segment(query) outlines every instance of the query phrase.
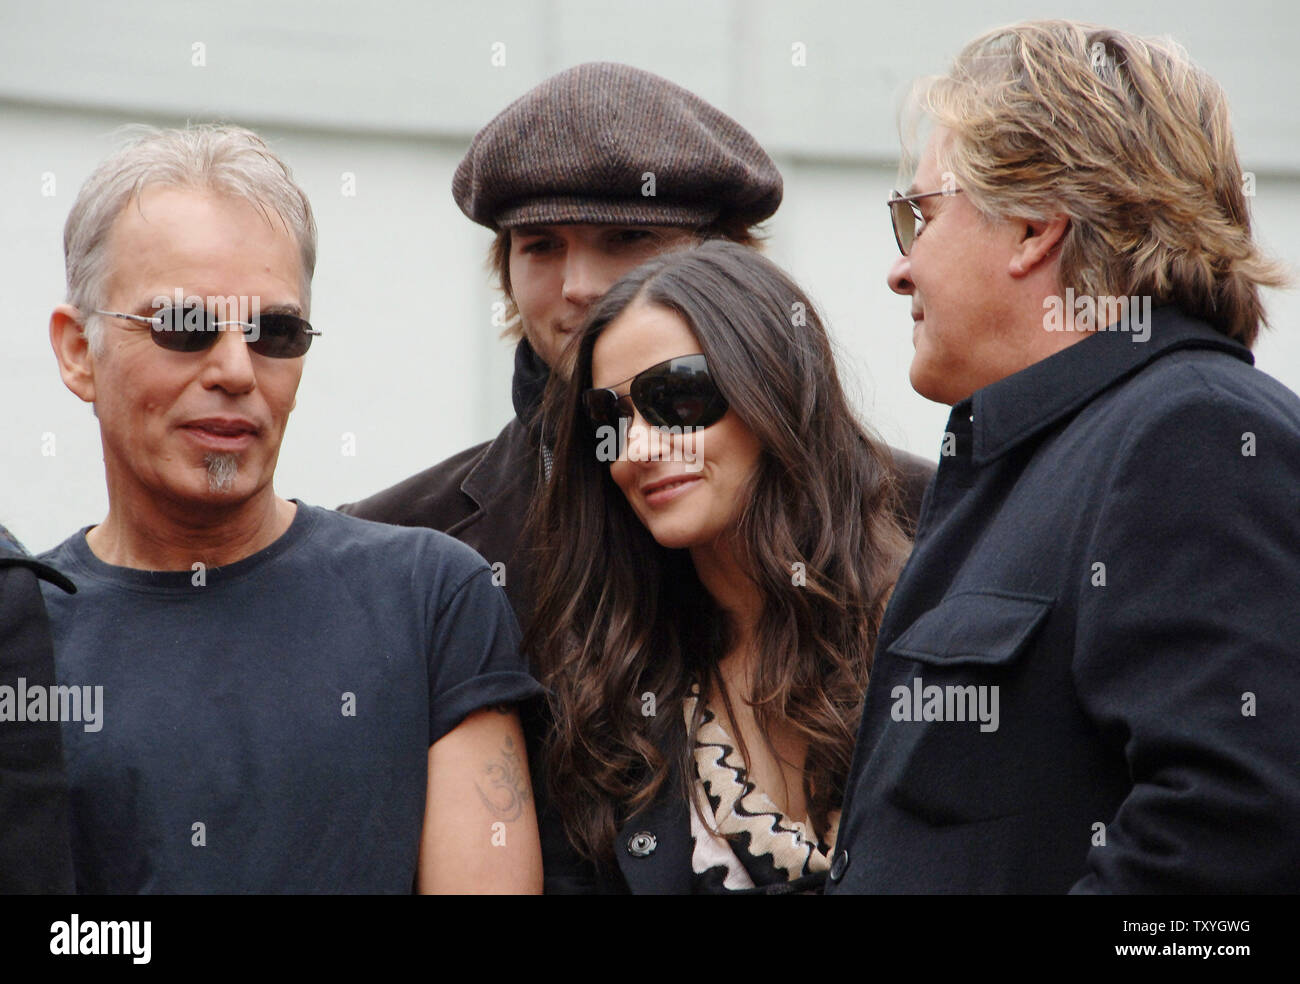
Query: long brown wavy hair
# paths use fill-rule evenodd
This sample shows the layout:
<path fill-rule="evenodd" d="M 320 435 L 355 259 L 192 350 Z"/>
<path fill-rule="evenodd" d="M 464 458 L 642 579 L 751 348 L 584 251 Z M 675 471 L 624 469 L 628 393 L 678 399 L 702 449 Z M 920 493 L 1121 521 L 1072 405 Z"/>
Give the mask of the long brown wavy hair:
<path fill-rule="evenodd" d="M 552 475 L 530 512 L 526 540 L 535 545 L 536 605 L 524 642 L 551 693 L 554 724 L 545 755 L 551 794 L 573 845 L 592 861 L 609 861 L 619 827 L 655 799 L 675 771 L 683 797 L 692 795 L 690 747 L 703 709 L 714 692 L 727 699 L 716 665 L 727 649 L 731 628 L 696 574 L 689 551 L 661 548 L 642 524 L 596 454 L 596 436 L 579 403 L 592 382 L 592 351 L 600 332 L 634 302 L 655 304 L 679 314 L 693 330 L 719 389 L 762 447 L 735 523 L 735 555 L 761 595 L 761 612 L 754 636 L 759 650 L 749 699 L 760 731 L 770 736 L 777 721 L 793 727 L 809 748 L 802 783 L 814 829 L 822 837 L 842 796 L 881 615 L 909 545 L 896 517 L 898 495 L 890 452 L 857 421 L 839 384 L 831 343 L 812 302 L 784 272 L 749 247 L 716 241 L 660 256 L 623 277 L 593 309 L 576 344 L 575 368 L 567 382 L 553 376 L 543 410 L 553 449 Z M 696 681 L 701 695 L 689 733 L 683 724 L 682 702 Z"/>

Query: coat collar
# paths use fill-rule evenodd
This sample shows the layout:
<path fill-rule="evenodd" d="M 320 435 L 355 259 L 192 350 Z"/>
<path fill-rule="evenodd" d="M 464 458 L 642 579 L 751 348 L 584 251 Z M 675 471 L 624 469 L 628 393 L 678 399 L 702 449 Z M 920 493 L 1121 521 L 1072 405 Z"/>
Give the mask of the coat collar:
<path fill-rule="evenodd" d="M 550 372 L 548 366 L 535 352 L 525 337 L 517 345 L 514 358 L 514 372 L 512 380 L 512 402 L 518 419 L 525 425 L 531 424 L 541 405 Z"/>
<path fill-rule="evenodd" d="M 11 567 L 24 567 L 33 571 L 38 577 L 55 585 L 70 594 L 76 593 L 77 589 L 72 581 L 53 567 L 30 556 L 22 546 L 4 527 L 0 525 L 0 569 Z"/>
<path fill-rule="evenodd" d="M 461 483 L 460 489 L 474 501 L 481 513 L 492 501 L 518 488 L 519 483 L 532 482 L 541 464 L 541 449 L 535 426 L 549 376 L 549 369 L 536 354 L 526 339 L 521 339 L 515 351 L 512 385 L 512 402 L 517 414 L 487 448 Z"/>
<path fill-rule="evenodd" d="M 1080 409 L 1102 392 L 1162 356 L 1181 349 L 1198 348 L 1219 349 L 1253 365 L 1253 357 L 1249 349 L 1208 325 L 1172 306 L 1160 306 L 1152 310 L 1150 338 L 1143 342 L 1126 332 L 1100 331 L 1033 365 L 981 389 L 954 406 L 950 422 L 970 417 L 973 436 L 972 464 L 985 466 Z"/>
<path fill-rule="evenodd" d="M 540 451 L 532 431 L 524 426 L 517 417 L 511 420 L 480 457 L 461 483 L 460 489 L 472 499 L 481 513 L 496 500 L 522 491 L 528 501 L 532 498 L 527 483 L 532 482 L 540 466 Z"/>

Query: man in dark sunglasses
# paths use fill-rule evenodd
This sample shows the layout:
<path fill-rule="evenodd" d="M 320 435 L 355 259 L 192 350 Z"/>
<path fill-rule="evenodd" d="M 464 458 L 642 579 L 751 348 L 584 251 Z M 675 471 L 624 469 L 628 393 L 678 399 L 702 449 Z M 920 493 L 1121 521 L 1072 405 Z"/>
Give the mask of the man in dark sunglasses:
<path fill-rule="evenodd" d="M 104 161 L 83 186 L 65 227 L 68 298 L 51 316 L 50 334 L 65 385 L 93 407 L 101 431 L 109 514 L 40 558 L 78 583 L 75 596 L 44 585 L 60 681 L 103 688 L 102 723 L 93 730 L 65 720 L 77 890 L 95 893 L 162 892 L 523 892 L 541 889 L 540 852 L 515 703 L 539 692 L 521 662 L 515 621 L 483 558 L 448 538 L 361 521 L 275 494 L 275 466 L 315 330 L 308 322 L 317 235 L 310 204 L 284 164 L 257 135 L 236 127 L 204 126 L 149 133 Z"/>

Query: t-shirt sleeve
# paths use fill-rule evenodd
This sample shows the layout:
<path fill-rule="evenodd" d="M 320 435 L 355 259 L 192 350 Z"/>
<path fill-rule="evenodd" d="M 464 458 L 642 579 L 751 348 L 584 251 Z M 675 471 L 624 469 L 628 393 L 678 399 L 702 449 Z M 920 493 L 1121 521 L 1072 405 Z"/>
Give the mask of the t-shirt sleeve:
<path fill-rule="evenodd" d="M 543 693 L 541 686 L 533 679 L 520 652 L 520 630 L 504 590 L 492 583 L 492 571 L 484 565 L 452 588 L 435 615 L 428 655 L 429 671 L 429 745 L 438 741 L 474 711 L 496 704 L 514 704 Z"/>

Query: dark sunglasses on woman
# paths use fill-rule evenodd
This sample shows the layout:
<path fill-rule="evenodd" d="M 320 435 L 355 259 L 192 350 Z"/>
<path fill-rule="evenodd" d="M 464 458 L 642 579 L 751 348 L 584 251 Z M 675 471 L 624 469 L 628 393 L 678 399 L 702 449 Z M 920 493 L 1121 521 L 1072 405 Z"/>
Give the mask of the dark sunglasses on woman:
<path fill-rule="evenodd" d="M 583 404 L 589 418 L 596 427 L 607 426 L 618 427 L 621 420 L 631 421 L 636 409 L 648 424 L 658 427 L 709 427 L 727 413 L 728 404 L 712 379 L 704 354 L 694 354 L 674 358 L 648 368 L 632 377 L 629 393 L 620 397 L 613 388 L 592 388 L 583 392 Z"/>
<path fill-rule="evenodd" d="M 183 308 L 163 307 L 153 316 L 138 315 L 96 309 L 94 313 L 151 325 L 153 341 L 164 349 L 181 352 L 198 352 L 210 348 L 216 341 L 220 330 L 234 330 L 228 326 L 239 326 L 243 331 L 250 349 L 254 352 L 270 358 L 294 358 L 303 356 L 310 348 L 312 337 L 321 334 L 302 318 L 286 313 L 257 314 L 252 322 L 232 321 L 219 321 L 206 308 L 191 305 Z"/>

